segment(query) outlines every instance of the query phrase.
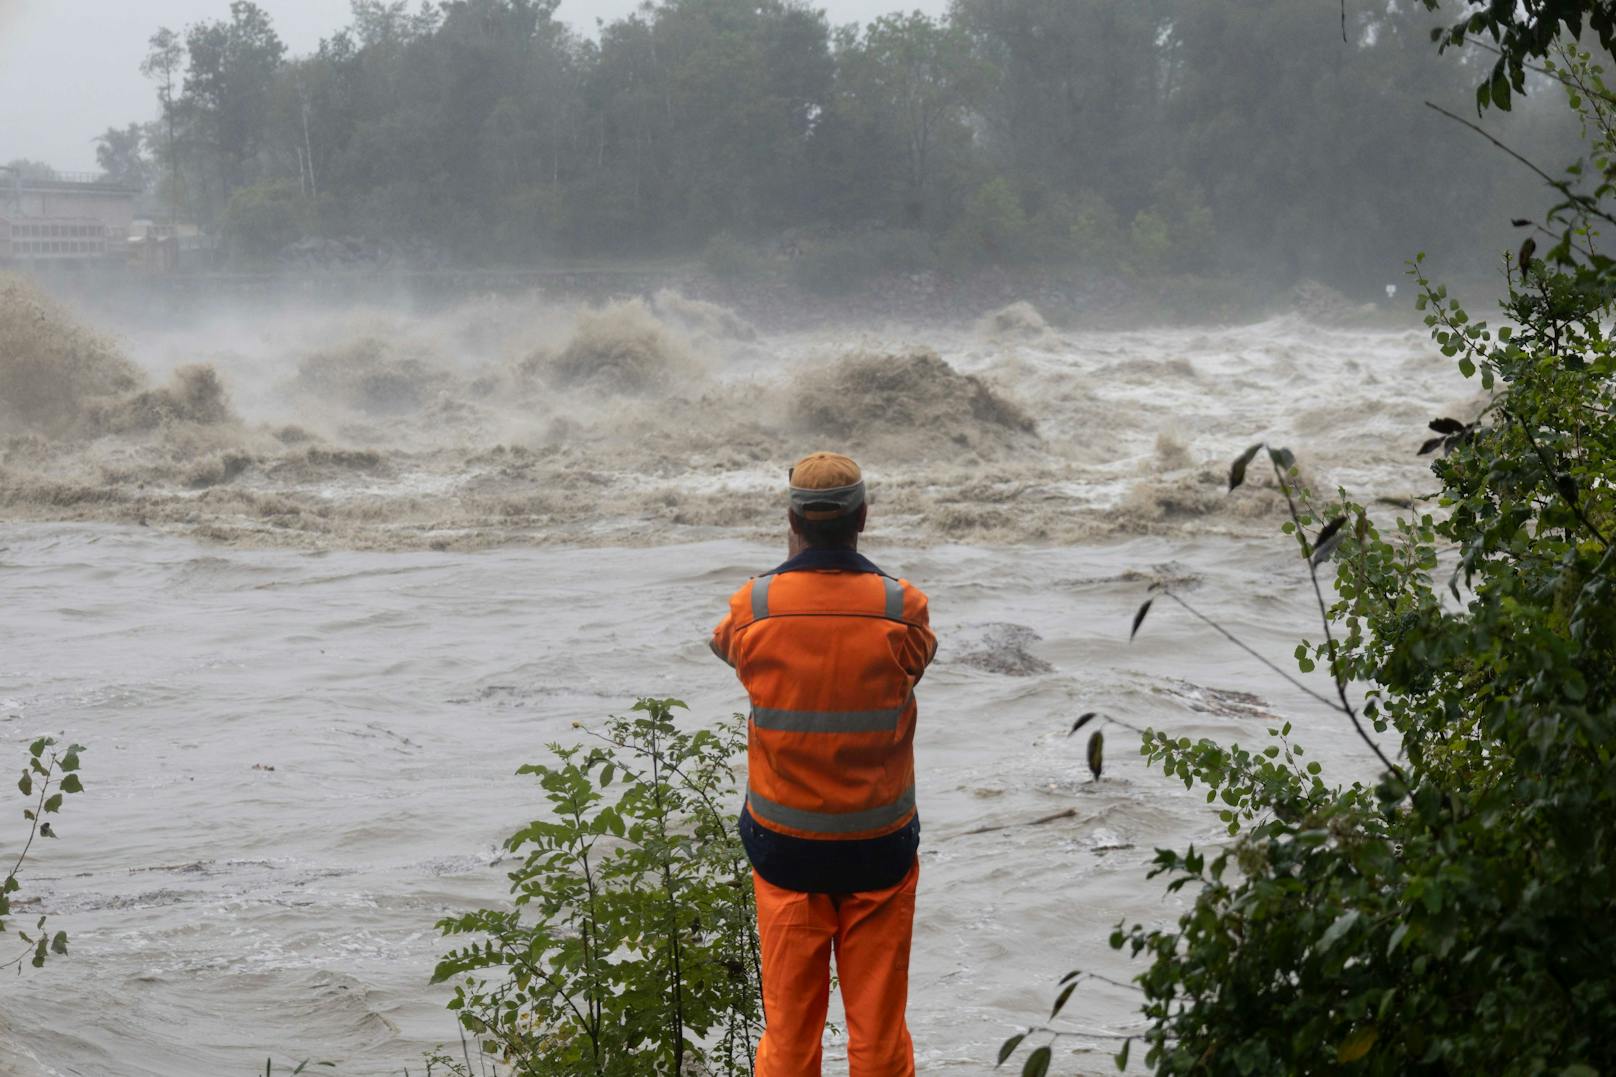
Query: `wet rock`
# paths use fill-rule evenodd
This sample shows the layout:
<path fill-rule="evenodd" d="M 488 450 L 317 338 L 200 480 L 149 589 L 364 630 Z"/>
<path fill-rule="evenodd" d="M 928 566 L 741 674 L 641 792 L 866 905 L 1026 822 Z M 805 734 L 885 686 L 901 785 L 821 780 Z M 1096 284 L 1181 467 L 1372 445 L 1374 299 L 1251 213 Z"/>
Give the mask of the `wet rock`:
<path fill-rule="evenodd" d="M 1028 649 L 1043 638 L 1027 626 L 1010 623 L 989 623 L 984 625 L 970 626 L 961 634 L 966 638 L 963 647 L 958 636 L 950 642 L 958 649 L 949 662 L 1008 676 L 1030 676 L 1054 671 L 1052 665 Z"/>

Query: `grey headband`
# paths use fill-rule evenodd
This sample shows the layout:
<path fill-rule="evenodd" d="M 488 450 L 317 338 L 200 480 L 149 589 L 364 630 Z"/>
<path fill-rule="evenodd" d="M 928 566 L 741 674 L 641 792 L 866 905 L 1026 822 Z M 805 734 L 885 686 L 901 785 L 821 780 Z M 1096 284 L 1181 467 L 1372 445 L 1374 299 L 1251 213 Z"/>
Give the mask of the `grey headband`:
<path fill-rule="evenodd" d="M 794 486 L 790 487 L 790 509 L 806 519 L 811 506 L 835 506 L 835 516 L 843 516 L 856 510 L 865 502 L 866 492 L 863 480 L 850 485 L 825 489 L 811 489 Z"/>

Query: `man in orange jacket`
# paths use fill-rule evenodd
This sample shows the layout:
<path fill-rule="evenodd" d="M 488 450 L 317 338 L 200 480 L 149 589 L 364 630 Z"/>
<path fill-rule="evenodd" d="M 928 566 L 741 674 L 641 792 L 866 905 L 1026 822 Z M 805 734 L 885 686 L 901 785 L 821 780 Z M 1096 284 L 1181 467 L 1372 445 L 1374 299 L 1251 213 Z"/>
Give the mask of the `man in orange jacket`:
<path fill-rule="evenodd" d="M 748 790 L 739 830 L 753 867 L 762 953 L 766 1029 L 756 1053 L 756 1077 L 819 1077 L 833 948 L 845 1003 L 850 1077 L 912 1077 L 916 1070 L 905 1018 L 910 945 L 918 871 L 913 748 L 917 712 L 914 689 L 935 653 L 925 594 L 907 582 L 887 575 L 856 551 L 868 510 L 859 466 L 844 455 L 814 452 L 790 471 L 788 561 L 737 590 L 711 641 L 712 651 L 735 669 L 750 698 Z"/>

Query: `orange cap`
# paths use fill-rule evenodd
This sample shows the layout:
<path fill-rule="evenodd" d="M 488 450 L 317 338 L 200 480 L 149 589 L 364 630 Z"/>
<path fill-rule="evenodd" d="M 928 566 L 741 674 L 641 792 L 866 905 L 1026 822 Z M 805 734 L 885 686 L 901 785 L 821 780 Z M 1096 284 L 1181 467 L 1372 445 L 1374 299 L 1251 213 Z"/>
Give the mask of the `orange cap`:
<path fill-rule="evenodd" d="M 791 508 L 806 520 L 834 519 L 854 511 L 866 500 L 861 468 L 857 463 L 843 454 L 822 451 L 808 454 L 789 471 Z"/>

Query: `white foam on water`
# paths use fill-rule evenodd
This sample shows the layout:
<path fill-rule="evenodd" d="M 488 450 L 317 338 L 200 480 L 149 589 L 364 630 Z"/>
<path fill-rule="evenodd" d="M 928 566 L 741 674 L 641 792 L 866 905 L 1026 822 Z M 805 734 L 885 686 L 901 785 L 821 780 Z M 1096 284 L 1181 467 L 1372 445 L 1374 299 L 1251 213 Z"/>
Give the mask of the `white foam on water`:
<path fill-rule="evenodd" d="M 1323 488 L 1346 482 L 1360 496 L 1404 499 L 1430 485 L 1416 450 L 1435 414 L 1475 415 L 1473 391 L 1417 332 L 1328 329 L 1292 315 L 1242 327 L 1115 332 L 1003 330 L 1031 325 L 1036 312 L 1008 307 L 976 328 L 800 333 L 738 341 L 691 331 L 689 323 L 727 324 L 723 309 L 662 297 L 579 310 L 534 298 L 478 299 L 430 315 L 380 310 L 235 313 L 180 327 L 86 330 L 60 307 L 37 319 L 38 298 L 14 286 L 2 296 L 0 334 L 29 383 L 73 359 L 45 427 L 0 414 L 0 519 L 138 523 L 219 543 L 317 548 L 484 548 L 512 542 L 648 544 L 768 535 L 777 514 L 759 512 L 752 491 L 811 448 L 852 450 L 865 464 L 899 538 L 917 544 L 956 540 L 995 544 L 1089 541 L 1128 534 L 1255 533 L 1268 527 L 1282 503 L 1260 467 L 1246 491 L 1225 495 L 1226 462 L 1255 439 L 1288 445 Z M 208 359 L 213 365 L 168 389 L 149 389 L 179 363 Z"/>

